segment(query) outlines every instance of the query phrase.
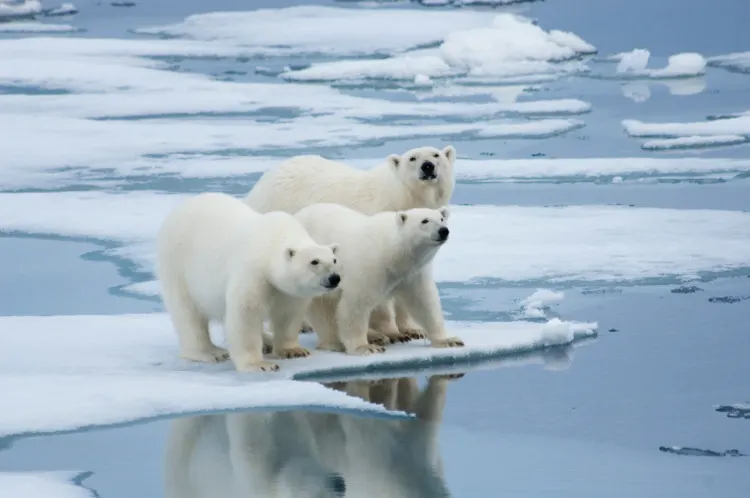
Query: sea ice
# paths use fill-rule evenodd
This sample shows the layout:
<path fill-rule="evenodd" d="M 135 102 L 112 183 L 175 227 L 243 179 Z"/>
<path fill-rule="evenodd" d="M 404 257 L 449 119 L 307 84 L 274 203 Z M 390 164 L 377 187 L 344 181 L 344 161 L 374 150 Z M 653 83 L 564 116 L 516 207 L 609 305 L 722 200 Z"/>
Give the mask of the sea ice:
<path fill-rule="evenodd" d="M 173 25 L 139 28 L 134 31 L 144 34 L 179 36 L 196 40 L 215 41 L 242 47 L 265 56 L 310 54 L 353 55 L 389 54 L 441 42 L 448 33 L 457 30 L 487 25 L 487 14 L 470 10 L 454 11 L 430 11 L 411 9 L 356 9 L 321 6 L 296 6 L 277 9 L 261 9 L 245 12 L 214 12 L 189 16 L 183 21 Z M 422 25 L 427 29 L 414 29 Z"/>
<path fill-rule="evenodd" d="M 14 408 L 0 413 L 0 436 L 75 429 L 83 427 L 112 424 L 179 413 L 244 408 L 328 407 L 384 415 L 388 414 L 384 408 L 324 387 L 318 383 L 298 382 L 289 379 L 373 371 L 398 367 L 411 369 L 529 352 L 595 335 L 596 324 L 553 320 L 545 324 L 527 322 L 489 323 L 447 322 L 450 332 L 464 339 L 465 348 L 432 348 L 420 341 L 390 346 L 385 354 L 364 357 L 317 351 L 307 358 L 280 361 L 280 372 L 264 374 L 238 374 L 230 363 L 210 364 L 189 363 L 178 358 L 176 340 L 167 314 L 156 313 L 140 315 L 54 316 L 44 317 L 1 317 L 0 326 L 4 332 L 3 347 L 0 351 L 0 390 L 4 403 Z M 304 345 L 314 347 L 315 336 L 303 336 Z M 219 333 L 214 340 L 223 345 Z"/>
<path fill-rule="evenodd" d="M 544 281 L 551 282 L 632 282 L 647 279 L 675 279 L 682 275 L 727 271 L 747 267 L 750 263 L 750 213 L 732 211 L 637 208 L 618 206 L 525 207 L 511 206 L 455 206 L 451 207 L 451 228 L 455 236 L 437 255 L 434 267 L 436 279 L 441 282 L 465 282 L 474 279 L 498 279 L 510 282 Z M 92 238 L 116 242 L 122 246 L 110 254 L 137 262 L 144 270 L 151 271 L 154 259 L 154 237 L 161 223 L 171 209 L 186 196 L 137 191 L 128 193 L 77 192 L 0 194 L 0 227 L 2 231 Z"/>
<path fill-rule="evenodd" d="M 42 3 L 38 0 L 24 0 L 20 2 L 14 2 L 12 3 L 6 0 L 2 0 L 0 3 L 0 20 L 14 19 L 15 18 L 33 16 L 42 12 Z"/>
<path fill-rule="evenodd" d="M 565 293 L 552 291 L 548 289 L 539 289 L 528 297 L 524 299 L 521 303 L 522 310 L 525 316 L 529 318 L 541 318 L 545 316 L 545 312 L 544 309 L 550 304 L 562 301 Z"/>
<path fill-rule="evenodd" d="M 74 483 L 87 475 L 75 472 L 8 472 L 2 471 L 0 475 L 0 493 L 3 498 L 92 498 L 98 495 Z"/>
<path fill-rule="evenodd" d="M 750 52 L 743 52 L 739 53 L 732 53 L 708 58 L 708 66 L 718 67 L 737 72 L 746 73 L 750 73 Z"/>
<path fill-rule="evenodd" d="M 72 32 L 77 31 L 80 29 L 70 25 L 45 23 L 37 22 L 10 22 L 8 23 L 0 23 L 0 33 L 40 33 L 63 32 Z M 0 59 L 3 59 L 2 55 L 0 55 Z"/>
<path fill-rule="evenodd" d="M 70 3 L 64 3 L 59 6 L 54 8 L 48 9 L 44 11 L 44 15 L 49 17 L 60 16 L 64 16 L 73 15 L 78 13 L 78 9 L 74 4 Z"/>
<path fill-rule="evenodd" d="M 651 69 L 647 68 L 650 56 L 650 51 L 643 49 L 634 49 L 633 51 L 616 55 L 612 57 L 614 59 L 619 58 L 619 62 L 617 68 L 617 73 L 639 77 L 645 77 L 657 79 L 666 78 L 679 78 L 699 76 L 705 74 L 706 60 L 701 54 L 693 53 L 681 53 L 670 56 L 666 67 L 659 69 Z"/>
<path fill-rule="evenodd" d="M 750 138 L 738 135 L 711 135 L 709 136 L 687 136 L 669 139 L 659 139 L 646 141 L 642 144 L 642 148 L 646 150 L 665 150 L 695 148 L 718 146 L 736 145 L 748 142 Z"/>
<path fill-rule="evenodd" d="M 731 117 L 726 119 L 710 120 L 699 122 L 675 123 L 646 123 L 635 120 L 623 120 L 622 124 L 627 134 L 633 137 L 660 138 L 678 138 L 682 139 L 696 137 L 702 137 L 702 141 L 695 142 L 699 146 L 706 146 L 705 140 L 714 140 L 718 142 L 736 143 L 735 137 L 750 138 L 750 114 L 736 117 Z M 681 146 L 689 145 L 690 140 L 682 140 Z"/>

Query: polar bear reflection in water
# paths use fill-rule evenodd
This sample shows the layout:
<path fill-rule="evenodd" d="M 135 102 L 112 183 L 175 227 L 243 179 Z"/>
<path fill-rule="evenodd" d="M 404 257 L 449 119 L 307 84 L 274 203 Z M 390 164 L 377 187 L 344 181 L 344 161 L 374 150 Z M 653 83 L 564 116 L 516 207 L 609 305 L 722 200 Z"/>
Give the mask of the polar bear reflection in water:
<path fill-rule="evenodd" d="M 415 378 L 388 379 L 381 381 L 353 381 L 327 385 L 389 408 L 415 413 L 417 420 L 388 420 L 315 412 L 230 413 L 178 419 L 172 422 L 166 451 L 165 474 L 165 498 L 206 498 L 379 497 L 442 498 L 450 496 L 444 480 L 438 445 L 438 433 L 446 400 L 447 385 L 454 376 L 435 376 L 429 378 L 426 386 L 421 392 Z"/>

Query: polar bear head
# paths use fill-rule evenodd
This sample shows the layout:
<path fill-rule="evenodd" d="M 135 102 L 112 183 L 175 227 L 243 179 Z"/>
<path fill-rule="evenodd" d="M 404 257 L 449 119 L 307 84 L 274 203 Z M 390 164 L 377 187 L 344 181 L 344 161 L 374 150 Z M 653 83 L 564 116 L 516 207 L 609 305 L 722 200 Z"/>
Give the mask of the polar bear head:
<path fill-rule="evenodd" d="M 305 298 L 309 298 L 321 295 L 336 289 L 341 281 L 341 277 L 338 270 L 339 266 L 337 258 L 338 244 L 327 245 L 309 244 L 304 246 L 290 247 L 285 249 L 281 259 L 272 271 L 272 277 L 274 285 L 283 292 L 289 295 Z"/>
<path fill-rule="evenodd" d="M 437 247 L 445 243 L 448 239 L 450 231 L 447 225 L 447 220 L 450 214 L 448 207 L 443 207 L 439 209 L 417 208 L 398 212 L 398 222 L 401 226 L 402 230 L 406 235 L 406 239 L 416 246 Z"/>
<path fill-rule="evenodd" d="M 457 150 L 452 146 L 448 146 L 441 150 L 433 147 L 426 146 L 409 150 L 400 156 L 395 154 L 388 156 L 387 160 L 391 168 L 400 180 L 412 190 L 421 190 L 427 188 L 434 188 L 452 185 L 454 176 L 453 169 Z M 449 199 L 445 199 L 446 204 Z"/>

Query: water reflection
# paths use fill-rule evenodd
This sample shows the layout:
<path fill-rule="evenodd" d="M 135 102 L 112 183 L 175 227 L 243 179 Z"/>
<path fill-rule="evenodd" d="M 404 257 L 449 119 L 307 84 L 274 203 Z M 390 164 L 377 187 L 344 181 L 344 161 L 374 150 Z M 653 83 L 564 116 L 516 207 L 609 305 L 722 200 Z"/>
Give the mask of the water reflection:
<path fill-rule="evenodd" d="M 367 381 L 336 382 L 327 386 L 390 408 L 415 413 L 416 420 L 386 420 L 328 413 L 290 412 L 217 414 L 178 419 L 172 422 L 168 439 L 165 467 L 165 494 L 166 498 L 303 497 L 423 497 L 438 498 L 450 496 L 444 480 L 438 442 L 438 433 L 446 401 L 448 383 L 462 375 L 434 375 L 428 379 L 425 387 L 420 389 L 415 377 Z"/>

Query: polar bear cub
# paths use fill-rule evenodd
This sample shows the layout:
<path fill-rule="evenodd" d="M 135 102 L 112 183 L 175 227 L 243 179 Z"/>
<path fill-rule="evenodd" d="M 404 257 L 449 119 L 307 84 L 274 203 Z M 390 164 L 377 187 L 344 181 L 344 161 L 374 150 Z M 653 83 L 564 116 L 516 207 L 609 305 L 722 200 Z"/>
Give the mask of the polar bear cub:
<path fill-rule="evenodd" d="M 308 309 L 307 318 L 319 337 L 318 349 L 344 351 L 349 354 L 363 355 L 385 351 L 382 346 L 368 343 L 369 318 L 373 309 L 392 297 L 399 299 L 424 330 L 433 347 L 448 347 L 463 346 L 461 339 L 446 336 L 438 289 L 433 281 L 431 263 L 438 250 L 448 240 L 449 230 L 446 223 L 449 213 L 447 207 L 439 210 L 419 208 L 395 212 L 384 212 L 368 216 L 340 204 L 320 203 L 301 209 L 295 216 L 318 243 L 327 244 L 337 241 L 338 255 L 345 278 L 339 289 L 327 295 L 314 298 Z M 398 335 L 398 329 L 384 333 Z"/>
<path fill-rule="evenodd" d="M 204 193 L 186 200 L 169 214 L 161 226 L 157 239 L 157 276 L 161 283 L 162 298 L 178 336 L 181 357 L 199 362 L 216 362 L 226 360 L 230 355 L 237 371 L 278 371 L 278 364 L 263 361 L 262 350 L 263 320 L 269 318 L 273 335 L 274 356 L 284 358 L 306 356 L 310 353 L 299 345 L 298 334 L 306 308 L 312 298 L 333 291 L 340 283 L 335 244 L 326 246 L 316 243 L 299 222 L 291 214 L 278 212 L 259 214 L 234 197 L 219 193 Z M 222 321 L 230 352 L 213 344 L 209 334 L 209 320 Z"/>
<path fill-rule="evenodd" d="M 259 212 L 278 210 L 293 214 L 305 207 L 315 203 L 337 203 L 368 215 L 386 211 L 396 211 L 417 208 L 437 209 L 449 204 L 455 186 L 454 165 L 457 153 L 453 145 L 441 149 L 425 146 L 406 151 L 403 155 L 390 154 L 384 163 L 369 170 L 359 170 L 342 163 L 329 160 L 317 155 L 306 155 L 290 158 L 264 173 L 244 199 L 249 206 Z M 375 309 L 372 317 L 374 326 L 378 329 L 388 328 L 388 323 L 395 321 L 401 332 L 397 340 L 402 341 L 423 337 L 422 331 L 416 327 L 400 303 L 390 301 Z"/>

